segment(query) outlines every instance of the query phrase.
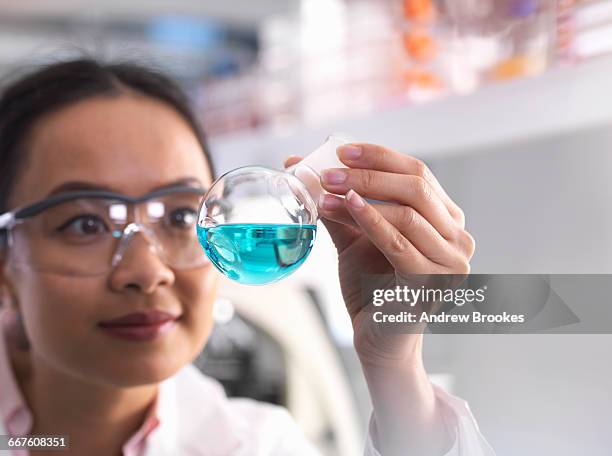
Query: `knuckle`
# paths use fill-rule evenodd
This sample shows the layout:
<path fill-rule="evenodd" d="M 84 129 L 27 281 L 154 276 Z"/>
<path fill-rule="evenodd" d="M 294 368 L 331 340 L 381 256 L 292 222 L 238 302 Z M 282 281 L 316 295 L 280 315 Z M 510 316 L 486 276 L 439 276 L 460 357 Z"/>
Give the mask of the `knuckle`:
<path fill-rule="evenodd" d="M 401 226 L 404 230 L 413 230 L 418 221 L 418 214 L 416 210 L 410 207 L 405 207 L 402 212 L 400 220 Z"/>
<path fill-rule="evenodd" d="M 432 189 L 426 180 L 421 177 L 415 177 L 414 189 L 419 197 L 424 200 L 429 200 L 432 195 Z"/>
<path fill-rule="evenodd" d="M 456 245 L 457 249 L 463 254 L 465 254 L 469 259 L 473 255 L 475 248 L 475 241 L 471 234 L 464 229 L 457 229 L 453 230 L 451 238 L 449 239 L 452 243 Z"/>
<path fill-rule="evenodd" d="M 407 252 L 410 248 L 410 243 L 400 232 L 396 230 L 393 234 L 391 241 L 391 245 L 390 246 L 393 253 L 401 254 Z"/>
<path fill-rule="evenodd" d="M 466 260 L 459 263 L 456 267 L 456 273 L 463 275 L 467 275 L 471 272 L 471 267 L 469 261 Z"/>
<path fill-rule="evenodd" d="M 415 159 L 415 163 L 414 166 L 415 170 L 414 173 L 415 175 L 425 179 L 429 177 L 430 173 L 429 169 L 425 163 L 425 162 L 419 159 Z"/>
<path fill-rule="evenodd" d="M 361 186 L 363 190 L 367 192 L 373 189 L 375 184 L 375 176 L 373 171 L 369 170 L 362 170 L 361 175 Z"/>
<path fill-rule="evenodd" d="M 372 161 L 373 166 L 375 169 L 379 169 L 387 162 L 388 158 L 389 152 L 387 149 L 383 148 L 377 148 L 375 154 L 373 154 Z"/>
<path fill-rule="evenodd" d="M 453 214 L 455 219 L 462 227 L 465 226 L 465 214 L 463 210 L 459 207 L 457 207 L 453 210 L 454 214 Z"/>
<path fill-rule="evenodd" d="M 384 218 L 382 214 L 376 210 L 375 209 L 372 213 L 372 224 L 374 225 L 378 225 L 382 223 Z"/>
<path fill-rule="evenodd" d="M 466 246 L 466 250 L 468 255 L 470 258 L 473 256 L 475 249 L 475 240 L 472 235 L 468 232 L 464 230 L 464 241 Z"/>

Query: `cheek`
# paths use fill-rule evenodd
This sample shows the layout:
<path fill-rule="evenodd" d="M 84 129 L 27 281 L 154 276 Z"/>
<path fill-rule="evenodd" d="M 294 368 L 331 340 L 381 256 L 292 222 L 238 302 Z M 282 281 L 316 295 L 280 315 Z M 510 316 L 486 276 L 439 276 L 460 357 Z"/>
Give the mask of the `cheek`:
<path fill-rule="evenodd" d="M 18 290 L 19 307 L 22 313 L 26 333 L 32 349 L 49 364 L 64 370 L 74 366 L 86 366 L 91 358 L 91 354 L 94 349 L 92 335 L 95 329 L 96 314 L 98 303 L 87 297 L 103 296 L 104 282 L 101 278 L 92 279 L 74 278 L 45 274 L 32 274 L 21 279 L 21 283 L 28 285 Z"/>
<path fill-rule="evenodd" d="M 192 361 L 202 350 L 210 334 L 213 323 L 212 311 L 217 294 L 219 279 L 219 275 L 211 264 L 204 268 L 176 273 L 175 287 L 180 294 L 178 297 L 183 304 L 183 316 L 182 327 L 189 347 L 188 362 Z"/>
<path fill-rule="evenodd" d="M 127 386 L 163 381 L 198 356 L 210 334 L 213 322 L 212 311 L 218 288 L 219 276 L 212 266 L 193 270 L 175 272 L 175 282 L 171 288 L 163 292 L 166 298 L 179 301 L 183 310 L 181 324 L 164 338 L 154 343 L 143 345 L 109 339 L 96 326 L 105 307 L 118 300 L 117 294 L 109 291 L 104 278 L 73 278 L 57 275 L 34 274 L 15 278 L 15 283 L 27 283 L 27 287 L 17 287 L 19 306 L 22 313 L 27 336 L 32 349 L 45 363 L 66 374 L 99 383 Z"/>

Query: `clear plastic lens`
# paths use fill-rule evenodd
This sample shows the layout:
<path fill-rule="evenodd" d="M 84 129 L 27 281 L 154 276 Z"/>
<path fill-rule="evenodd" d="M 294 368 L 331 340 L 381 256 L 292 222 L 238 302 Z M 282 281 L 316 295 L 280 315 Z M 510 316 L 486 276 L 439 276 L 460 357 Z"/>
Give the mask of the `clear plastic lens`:
<path fill-rule="evenodd" d="M 84 276 L 104 274 L 121 262 L 124 257 L 139 249 L 135 246 L 143 238 L 169 267 L 183 269 L 201 266 L 210 261 L 198 246 L 196 228 L 197 217 L 201 194 L 176 192 L 134 206 L 121 201 L 98 198 L 86 198 L 71 200 L 48 208 L 33 217 L 24 220 L 11 230 L 11 261 L 20 266 L 67 275 Z"/>

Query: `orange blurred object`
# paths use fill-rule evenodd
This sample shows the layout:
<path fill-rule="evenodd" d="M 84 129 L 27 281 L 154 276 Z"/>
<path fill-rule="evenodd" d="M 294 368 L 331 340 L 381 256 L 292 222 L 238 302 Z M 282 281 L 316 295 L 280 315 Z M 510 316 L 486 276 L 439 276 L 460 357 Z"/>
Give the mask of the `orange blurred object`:
<path fill-rule="evenodd" d="M 501 61 L 495 65 L 492 71 L 492 76 L 494 79 L 503 80 L 511 79 L 525 75 L 527 68 L 527 59 L 522 56 L 515 56 Z"/>
<path fill-rule="evenodd" d="M 544 59 L 533 56 L 518 55 L 502 60 L 492 68 L 491 75 L 492 78 L 498 80 L 506 80 L 513 79 L 518 77 L 527 76 L 538 74 L 544 71 L 546 63 Z"/>
<path fill-rule="evenodd" d="M 403 4 L 404 14 L 408 20 L 424 23 L 432 22 L 435 18 L 436 12 L 434 4 L 431 0 L 403 0 Z"/>
<path fill-rule="evenodd" d="M 437 54 L 437 44 L 433 37 L 424 30 L 412 30 L 403 34 L 403 38 L 404 46 L 410 56 L 417 60 L 423 61 L 432 59 Z"/>
<path fill-rule="evenodd" d="M 433 73 L 425 69 L 409 69 L 405 74 L 405 78 L 406 82 L 409 87 L 414 87 L 432 89 L 437 90 L 442 89 L 443 85 L 442 81 Z"/>

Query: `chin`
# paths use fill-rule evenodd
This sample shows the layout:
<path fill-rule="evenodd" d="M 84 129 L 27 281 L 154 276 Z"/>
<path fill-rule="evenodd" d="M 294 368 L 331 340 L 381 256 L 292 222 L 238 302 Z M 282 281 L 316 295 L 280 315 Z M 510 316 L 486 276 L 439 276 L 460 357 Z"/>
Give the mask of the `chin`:
<path fill-rule="evenodd" d="M 117 387 L 132 387 L 159 383 L 173 376 L 183 367 L 188 364 L 188 361 L 180 362 L 176 359 L 170 362 L 166 357 L 160 358 L 151 357 L 151 359 L 141 359 L 134 361 L 133 360 L 126 362 L 128 360 L 118 361 L 96 376 L 107 384 L 111 384 Z"/>
<path fill-rule="evenodd" d="M 173 376 L 197 357 L 204 347 L 209 331 L 203 331 L 201 327 L 196 331 L 187 331 L 179 326 L 177 330 L 151 341 L 128 341 L 115 338 L 108 338 L 105 334 L 103 339 L 96 338 L 95 343 L 81 349 L 76 356 L 70 356 L 72 367 L 81 366 L 73 371 L 86 380 L 117 387 L 132 387 L 149 384 L 159 383 Z"/>
<path fill-rule="evenodd" d="M 198 347 L 183 338 L 173 338 L 163 343 L 147 343 L 122 343 L 122 347 L 112 346 L 98 347 L 98 350 L 87 350 L 98 352 L 86 357 L 81 356 L 70 363 L 74 366 L 81 366 L 78 370 L 81 377 L 93 382 L 120 387 L 131 387 L 161 382 L 174 375 L 187 365 L 199 351 Z"/>

